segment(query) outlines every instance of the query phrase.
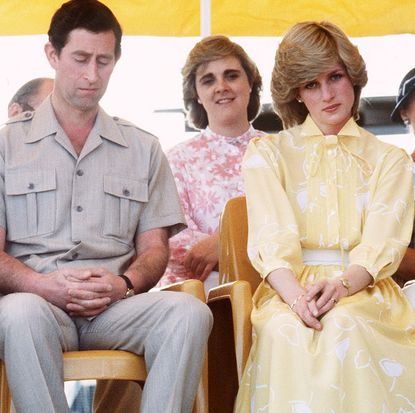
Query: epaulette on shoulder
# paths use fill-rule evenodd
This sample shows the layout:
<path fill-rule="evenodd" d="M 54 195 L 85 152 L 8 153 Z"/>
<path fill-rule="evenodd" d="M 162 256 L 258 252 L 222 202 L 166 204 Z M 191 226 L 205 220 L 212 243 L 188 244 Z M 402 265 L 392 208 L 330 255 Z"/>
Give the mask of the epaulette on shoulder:
<path fill-rule="evenodd" d="M 114 116 L 113 119 L 117 124 L 118 125 L 123 126 L 132 127 L 139 131 L 151 136 L 157 139 L 158 141 L 158 139 L 154 134 L 143 129 L 139 127 L 133 123 L 124 119 Z"/>
<path fill-rule="evenodd" d="M 113 116 L 113 120 L 119 125 L 126 126 L 134 127 L 137 128 L 137 126 L 131 122 L 128 121 L 124 119 L 120 118 L 116 116 Z"/>
<path fill-rule="evenodd" d="M 34 115 L 34 111 L 25 111 L 11 118 L 5 122 L 6 125 L 15 123 L 27 121 L 32 119 Z"/>

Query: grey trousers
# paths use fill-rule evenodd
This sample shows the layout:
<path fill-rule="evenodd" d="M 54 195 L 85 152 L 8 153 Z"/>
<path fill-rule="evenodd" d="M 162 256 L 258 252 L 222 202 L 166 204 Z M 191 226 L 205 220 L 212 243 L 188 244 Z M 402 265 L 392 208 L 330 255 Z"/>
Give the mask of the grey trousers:
<path fill-rule="evenodd" d="M 192 296 L 185 293 L 167 292 L 150 292 L 119 301 L 91 321 L 83 318 L 72 318 L 65 312 L 36 295 L 28 293 L 15 293 L 0 297 L 0 358 L 5 362 L 8 380 L 17 413 L 69 413 L 63 389 L 63 364 L 62 351 L 97 349 L 121 349 L 145 356 L 148 376 L 143 390 L 140 413 L 191 413 L 204 360 L 207 341 L 212 325 L 212 316 L 207 306 Z"/>

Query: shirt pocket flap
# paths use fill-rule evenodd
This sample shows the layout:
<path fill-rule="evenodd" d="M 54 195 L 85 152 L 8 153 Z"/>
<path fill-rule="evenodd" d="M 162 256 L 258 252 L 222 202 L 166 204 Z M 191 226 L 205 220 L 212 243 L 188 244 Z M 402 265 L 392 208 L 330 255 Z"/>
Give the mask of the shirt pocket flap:
<path fill-rule="evenodd" d="M 6 172 L 5 187 L 6 195 L 19 195 L 56 190 L 56 177 L 55 170 L 44 170 L 38 171 L 16 172 Z"/>
<path fill-rule="evenodd" d="M 124 177 L 110 176 L 106 175 L 108 176 L 104 176 L 104 192 L 111 195 L 121 198 L 142 202 L 148 202 L 148 190 L 147 181 L 142 181 L 126 178 Z"/>

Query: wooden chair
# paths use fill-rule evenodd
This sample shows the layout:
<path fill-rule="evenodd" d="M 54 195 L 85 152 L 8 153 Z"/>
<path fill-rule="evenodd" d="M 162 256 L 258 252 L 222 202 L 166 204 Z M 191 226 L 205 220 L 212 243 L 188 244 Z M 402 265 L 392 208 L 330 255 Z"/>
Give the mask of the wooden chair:
<path fill-rule="evenodd" d="M 231 412 L 251 346 L 251 324 L 250 317 L 252 309 L 252 293 L 257 287 L 261 281 L 261 277 L 251 264 L 247 255 L 247 214 L 245 197 L 238 197 L 228 201 L 225 206 L 221 218 L 220 227 L 219 275 L 221 283 L 226 283 L 209 291 L 207 302 L 214 316 L 214 323 L 212 332 L 209 339 L 208 353 L 209 363 L 209 403 L 210 413 Z"/>
<path fill-rule="evenodd" d="M 90 350 L 86 351 L 72 351 L 64 353 L 64 381 L 93 379 L 102 380 L 128 380 L 135 381 L 143 385 L 147 376 L 147 372 L 143 355 L 142 357 L 129 352 L 120 350 Z M 186 292 L 205 302 L 205 295 L 202 281 L 197 280 L 186 280 L 186 281 L 166 286 L 163 290 Z M 194 408 L 192 413 L 208 413 L 208 399 L 207 395 L 208 387 L 207 381 L 208 375 L 207 362 L 206 360 L 199 386 Z M 9 413 L 11 406 L 11 397 L 7 382 L 4 365 L 0 359 L 0 413 Z"/>

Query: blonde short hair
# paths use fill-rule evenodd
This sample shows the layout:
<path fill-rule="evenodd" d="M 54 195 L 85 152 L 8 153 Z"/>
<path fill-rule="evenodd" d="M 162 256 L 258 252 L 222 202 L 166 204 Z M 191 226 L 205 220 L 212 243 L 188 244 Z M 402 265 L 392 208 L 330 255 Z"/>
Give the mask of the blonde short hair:
<path fill-rule="evenodd" d="M 256 118 L 259 111 L 260 105 L 260 94 L 262 87 L 262 80 L 256 65 L 250 58 L 241 46 L 231 41 L 228 37 L 221 35 L 213 35 L 205 38 L 198 42 L 189 53 L 185 64 L 182 70 L 183 82 L 183 95 L 184 105 L 187 112 L 189 122 L 197 128 L 202 129 L 208 125 L 208 117 L 206 111 L 203 106 L 199 103 L 196 88 L 196 72 L 199 67 L 212 61 L 231 56 L 236 57 L 239 61 L 247 76 L 251 89 L 250 97 L 247 109 L 248 119 L 250 121 Z"/>
<path fill-rule="evenodd" d="M 314 80 L 323 72 L 334 64 L 339 63 L 343 65 L 353 85 L 355 97 L 351 115 L 358 120 L 358 108 L 361 91 L 367 82 L 367 75 L 365 63 L 356 46 L 352 44 L 344 32 L 333 23 L 324 22 L 304 22 L 296 24 L 286 33 L 277 50 L 275 58 L 275 63 L 272 74 L 271 91 L 274 109 L 281 118 L 285 127 L 291 127 L 304 121 L 309 112 L 303 103 L 296 101 L 300 87 Z"/>

